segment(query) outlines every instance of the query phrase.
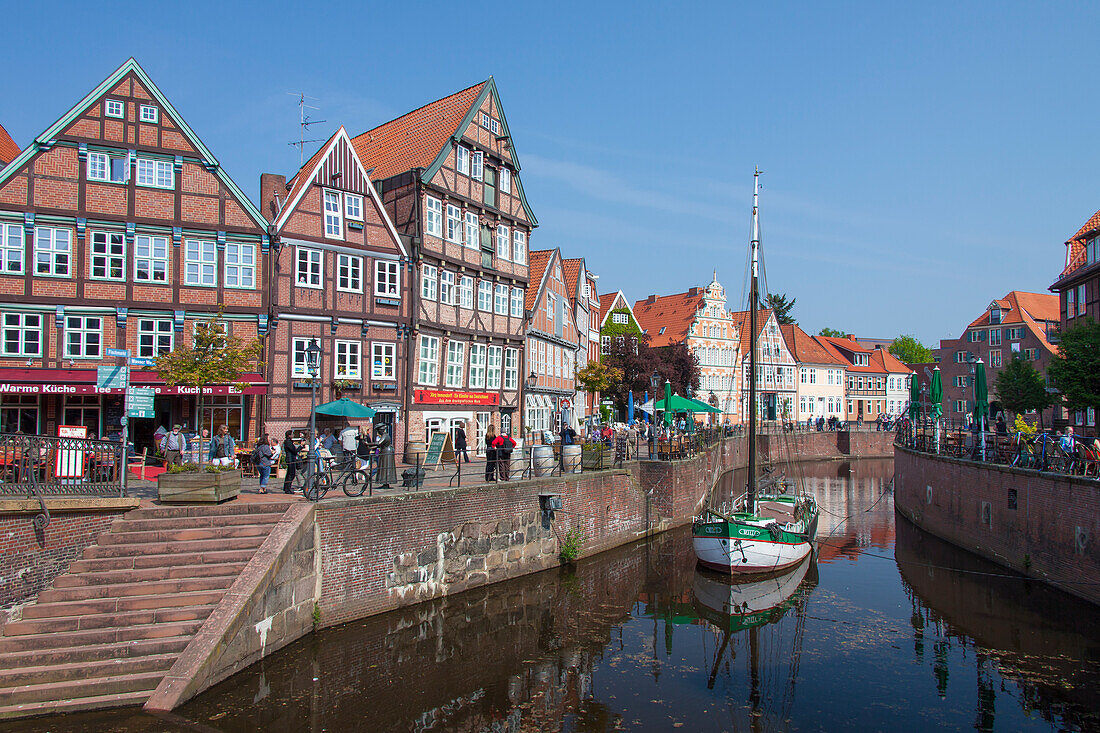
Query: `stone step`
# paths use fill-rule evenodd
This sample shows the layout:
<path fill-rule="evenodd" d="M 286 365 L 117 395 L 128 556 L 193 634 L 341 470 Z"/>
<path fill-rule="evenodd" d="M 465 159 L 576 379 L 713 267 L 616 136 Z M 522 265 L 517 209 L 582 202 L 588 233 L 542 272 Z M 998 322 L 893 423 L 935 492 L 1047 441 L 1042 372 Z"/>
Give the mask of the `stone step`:
<path fill-rule="evenodd" d="M 70 713 L 111 708 L 136 707 L 144 704 L 151 694 L 149 689 L 130 693 L 89 696 L 74 699 L 54 700 L 36 703 L 26 703 L 14 705 L 0 705 L 0 720 Z"/>
<path fill-rule="evenodd" d="M 202 625 L 202 619 L 176 622 L 167 622 L 42 634 L 6 635 L 0 638 L 0 653 L 27 651 L 54 648 L 62 648 L 168 638 L 193 635 Z M 13 624 L 9 623 L 5 629 L 6 633 Z"/>
<path fill-rule="evenodd" d="M 151 672 L 168 673 L 178 654 L 162 654 L 137 657 L 34 666 L 0 670 L 0 689 L 7 688 L 103 677 L 110 677 Z"/>
<path fill-rule="evenodd" d="M 273 525 L 263 524 L 249 524 L 220 527 L 205 527 L 143 531 L 105 532 L 97 537 L 97 545 L 102 546 L 191 541 L 206 540 L 220 540 L 248 537 L 265 537 L 270 534 Z"/>
<path fill-rule="evenodd" d="M 128 570 L 183 568 L 201 565 L 217 566 L 233 563 L 247 563 L 255 553 L 255 547 L 236 550 L 224 550 L 197 552 L 110 557 L 77 560 L 70 563 L 68 574 Z"/>
<path fill-rule="evenodd" d="M 0 668 L 15 669 L 26 667 L 136 658 L 146 656 L 169 655 L 179 655 L 192 639 L 189 635 L 159 639 L 153 639 L 48 649 L 38 649 L 5 653 L 0 659 Z"/>
<path fill-rule="evenodd" d="M 243 562 L 220 564 L 174 566 L 154 568 L 96 571 L 84 570 L 67 573 L 56 578 L 53 583 L 54 589 L 121 584 L 155 582 L 172 579 L 186 579 L 209 578 L 224 576 L 236 577 L 247 564 Z"/>
<path fill-rule="evenodd" d="M 125 518 L 137 520 L 187 517 L 237 515 L 246 514 L 263 514 L 276 512 L 283 513 L 293 502 L 270 501 L 252 502 L 233 501 L 225 504 L 217 505 L 154 507 L 140 508 L 127 513 Z"/>
<path fill-rule="evenodd" d="M 200 621 L 209 616 L 216 604 L 207 605 L 133 610 L 120 612 L 98 613 L 89 613 L 77 616 L 57 616 L 24 620 L 10 623 L 5 629 L 8 638 L 21 636 L 83 631 L 102 629 L 106 630 L 161 623 L 174 622 Z"/>
<path fill-rule="evenodd" d="M 58 632 L 150 623 L 157 621 L 189 620 L 206 616 L 196 615 L 198 607 L 214 607 L 224 595 L 224 590 L 176 594 L 165 596 L 145 596 L 110 599 L 99 599 L 78 602 L 46 604 L 24 608 L 23 620 L 8 623 L 4 630 L 5 636 Z M 32 608 L 36 609 L 34 616 L 28 613 Z"/>
<path fill-rule="evenodd" d="M 207 527 L 219 527 L 254 524 L 276 524 L 282 517 L 284 512 L 235 514 L 225 515 L 139 519 L 131 517 L 136 512 L 130 512 L 111 525 L 110 532 L 150 531 Z"/>
<path fill-rule="evenodd" d="M 43 591 L 38 595 L 37 606 L 30 606 L 25 609 L 23 617 L 28 618 L 27 612 L 34 608 L 59 603 L 139 596 L 151 596 L 217 590 L 224 590 L 230 587 L 235 579 L 235 574 L 197 578 L 168 579 L 157 581 L 143 581 L 131 583 L 106 584 L 56 588 Z"/>
<path fill-rule="evenodd" d="M 116 695 L 143 691 L 148 694 L 154 690 L 164 676 L 164 672 L 147 672 L 96 678 L 36 684 L 0 689 L 0 706 L 8 706 L 105 695 Z"/>
<path fill-rule="evenodd" d="M 140 555 L 168 555 L 180 553 L 201 553 L 209 551 L 217 551 L 259 548 L 266 536 L 229 538 L 186 541 L 104 545 L 98 544 L 87 547 L 84 552 L 84 559 L 90 559 L 116 557 L 132 557 Z"/>

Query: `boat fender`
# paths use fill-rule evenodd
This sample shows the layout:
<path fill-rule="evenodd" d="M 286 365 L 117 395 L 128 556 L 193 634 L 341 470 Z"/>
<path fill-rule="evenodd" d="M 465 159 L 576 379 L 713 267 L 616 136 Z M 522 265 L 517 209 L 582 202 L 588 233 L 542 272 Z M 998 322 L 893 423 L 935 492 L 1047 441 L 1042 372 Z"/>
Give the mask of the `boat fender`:
<path fill-rule="evenodd" d="M 780 526 L 777 522 L 771 522 L 765 526 L 773 538 L 777 540 L 781 538 L 782 534 L 782 530 Z"/>

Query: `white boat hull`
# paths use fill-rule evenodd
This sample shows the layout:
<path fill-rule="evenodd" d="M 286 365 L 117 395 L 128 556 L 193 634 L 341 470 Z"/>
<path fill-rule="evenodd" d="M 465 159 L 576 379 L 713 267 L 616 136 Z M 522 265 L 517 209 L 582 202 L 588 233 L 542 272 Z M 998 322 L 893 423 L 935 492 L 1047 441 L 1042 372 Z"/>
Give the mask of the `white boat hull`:
<path fill-rule="evenodd" d="M 803 562 L 790 572 L 767 576 L 764 580 L 741 582 L 721 578 L 704 570 L 696 572 L 693 587 L 694 597 L 703 605 L 723 615 L 747 616 L 751 614 L 766 611 L 780 605 L 792 595 L 806 576 L 810 563 Z"/>
<path fill-rule="evenodd" d="M 792 567 L 806 558 L 812 550 L 811 544 L 807 542 L 792 544 L 770 541 L 739 539 L 733 539 L 726 537 L 697 537 L 693 538 L 694 549 L 700 563 L 706 567 L 722 572 L 737 574 L 776 572 Z"/>

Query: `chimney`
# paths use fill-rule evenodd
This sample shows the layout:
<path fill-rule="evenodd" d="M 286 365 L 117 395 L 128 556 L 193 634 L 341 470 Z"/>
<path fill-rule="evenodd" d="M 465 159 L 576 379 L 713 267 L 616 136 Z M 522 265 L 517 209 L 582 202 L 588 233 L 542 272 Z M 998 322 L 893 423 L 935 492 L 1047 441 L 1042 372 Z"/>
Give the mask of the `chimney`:
<path fill-rule="evenodd" d="M 261 174 L 260 191 L 261 212 L 268 220 L 273 222 L 287 201 L 286 177 L 279 174 L 266 173 Z"/>
<path fill-rule="evenodd" d="M 646 301 L 645 301 L 647 305 L 651 305 L 655 303 L 656 301 L 656 297 L 658 297 L 654 294 L 652 294 L 647 297 Z"/>

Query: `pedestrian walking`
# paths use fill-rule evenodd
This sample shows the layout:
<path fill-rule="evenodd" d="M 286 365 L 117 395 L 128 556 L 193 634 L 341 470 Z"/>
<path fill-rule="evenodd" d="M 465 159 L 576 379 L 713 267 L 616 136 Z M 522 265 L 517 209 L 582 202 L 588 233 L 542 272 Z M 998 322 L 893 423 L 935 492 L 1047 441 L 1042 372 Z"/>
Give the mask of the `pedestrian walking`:
<path fill-rule="evenodd" d="M 256 448 L 254 449 L 255 463 L 259 476 L 259 486 L 258 493 L 263 494 L 267 494 L 267 486 L 273 463 L 273 453 L 268 435 L 265 434 L 258 439 Z"/>
<path fill-rule="evenodd" d="M 299 465 L 299 459 L 301 447 L 293 438 L 293 434 L 291 430 L 286 430 L 285 437 L 282 448 L 283 452 L 286 457 L 287 470 L 284 481 L 283 492 L 287 494 L 294 493 L 293 488 L 293 484 Z"/>
<path fill-rule="evenodd" d="M 211 441 L 207 457 L 211 464 L 223 466 L 233 466 L 235 463 L 235 441 L 229 433 L 228 426 L 223 424 L 219 427 L 218 432 Z"/>
<path fill-rule="evenodd" d="M 175 423 L 170 433 L 168 433 L 161 439 L 160 448 L 164 452 L 166 465 L 178 465 L 182 463 L 182 454 L 187 451 L 187 437 L 181 433 L 181 424 Z"/>
<path fill-rule="evenodd" d="M 468 454 L 467 441 L 467 436 L 464 427 L 464 423 L 459 423 L 455 429 L 455 447 L 456 463 L 463 458 L 465 463 L 470 463 L 470 459 Z"/>
<path fill-rule="evenodd" d="M 487 429 L 485 437 L 486 466 L 485 471 L 485 481 L 494 481 L 496 477 L 497 463 L 497 449 L 493 447 L 493 443 L 497 436 L 494 425 L 490 424 Z"/>

